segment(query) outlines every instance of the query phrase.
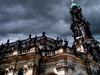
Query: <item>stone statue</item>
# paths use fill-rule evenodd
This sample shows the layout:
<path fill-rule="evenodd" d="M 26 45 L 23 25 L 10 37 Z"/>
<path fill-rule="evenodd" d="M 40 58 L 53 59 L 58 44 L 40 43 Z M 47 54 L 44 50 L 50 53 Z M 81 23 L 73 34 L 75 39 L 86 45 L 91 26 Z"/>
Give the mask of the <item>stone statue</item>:
<path fill-rule="evenodd" d="M 44 33 L 43 31 L 42 36 L 45 36 L 45 32 Z"/>
<path fill-rule="evenodd" d="M 31 38 L 31 34 L 30 33 L 29 38 Z"/>
<path fill-rule="evenodd" d="M 8 45 L 10 40 L 8 38 L 7 43 Z"/>
<path fill-rule="evenodd" d="M 68 46 L 68 40 L 67 42 L 66 37 L 64 41 L 66 43 L 63 45 Z"/>

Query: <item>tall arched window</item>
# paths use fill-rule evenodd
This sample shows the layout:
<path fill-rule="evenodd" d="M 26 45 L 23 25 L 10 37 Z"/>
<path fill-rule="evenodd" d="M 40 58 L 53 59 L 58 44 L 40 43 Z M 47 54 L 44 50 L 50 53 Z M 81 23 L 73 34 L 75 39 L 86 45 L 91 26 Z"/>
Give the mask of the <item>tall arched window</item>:
<path fill-rule="evenodd" d="M 9 71 L 4 68 L 0 68 L 0 75 L 7 75 L 8 72 Z"/>
<path fill-rule="evenodd" d="M 25 69 L 21 68 L 18 73 L 18 75 L 24 75 L 24 70 Z"/>
<path fill-rule="evenodd" d="M 1 75 L 5 75 L 5 71 L 2 71 L 0 74 Z"/>

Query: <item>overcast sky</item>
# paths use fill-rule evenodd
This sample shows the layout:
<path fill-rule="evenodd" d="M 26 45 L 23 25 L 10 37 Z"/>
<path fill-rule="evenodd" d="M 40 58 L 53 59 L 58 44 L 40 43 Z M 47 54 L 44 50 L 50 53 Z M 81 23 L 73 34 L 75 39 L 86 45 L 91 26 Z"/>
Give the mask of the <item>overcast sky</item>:
<path fill-rule="evenodd" d="M 73 40 L 72 33 L 70 29 L 71 24 L 69 23 L 71 22 L 69 10 L 71 4 L 71 0 L 0 0 L 0 44 L 2 43 L 6 43 L 7 39 L 10 39 L 10 42 L 12 42 L 16 41 L 19 36 L 21 40 L 26 39 L 28 38 L 29 34 L 32 34 L 32 37 L 36 36 L 34 35 L 41 36 L 43 31 L 47 32 L 46 33 L 46 36 L 56 39 L 57 35 L 58 36 L 63 39 L 66 38 L 69 40 L 69 44 L 71 47 Z M 91 31 L 94 38 L 100 42 L 100 0 L 75 0 L 75 3 L 81 6 L 83 15 L 91 25 L 90 26 Z"/>

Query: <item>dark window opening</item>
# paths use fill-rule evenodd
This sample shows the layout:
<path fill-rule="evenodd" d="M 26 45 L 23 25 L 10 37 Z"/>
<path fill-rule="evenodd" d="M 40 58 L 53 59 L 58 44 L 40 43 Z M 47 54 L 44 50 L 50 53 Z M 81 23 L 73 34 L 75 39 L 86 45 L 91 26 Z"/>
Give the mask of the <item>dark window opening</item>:
<path fill-rule="evenodd" d="M 1 75 L 5 75 L 5 71 L 2 71 L 0 74 Z"/>
<path fill-rule="evenodd" d="M 24 70 L 25 69 L 21 68 L 18 73 L 18 75 L 24 75 Z"/>

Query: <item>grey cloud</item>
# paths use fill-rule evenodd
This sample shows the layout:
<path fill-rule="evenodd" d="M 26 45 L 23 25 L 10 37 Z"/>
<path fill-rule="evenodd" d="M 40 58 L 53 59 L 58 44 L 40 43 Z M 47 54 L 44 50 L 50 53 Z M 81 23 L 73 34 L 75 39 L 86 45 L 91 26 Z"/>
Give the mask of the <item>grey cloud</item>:
<path fill-rule="evenodd" d="M 43 31 L 45 31 L 47 36 L 49 36 L 55 38 L 58 36 L 64 39 L 66 37 L 68 37 L 68 39 L 73 38 L 72 35 L 72 33 L 70 29 L 70 22 L 71 22 L 69 10 L 71 4 L 70 0 L 5 0 L 0 0 L 0 41 L 1 39 L 0 43 L 2 43 L 5 39 L 9 38 L 11 39 L 19 36 L 23 39 L 27 38 L 30 33 L 34 35 L 41 35 Z M 99 34 L 100 34 L 100 20 L 100 14 L 99 16 L 100 10 L 100 4 L 99 6 L 100 1 L 98 0 L 75 0 L 75 3 L 80 5 L 81 6 L 83 10 L 82 12 L 84 16 L 90 23 L 91 24 L 90 27 L 94 37 Z M 70 45 L 72 43 L 73 39 L 68 41 L 70 41 Z M 13 40 L 17 41 L 15 39 L 12 40 L 15 41 Z"/>

